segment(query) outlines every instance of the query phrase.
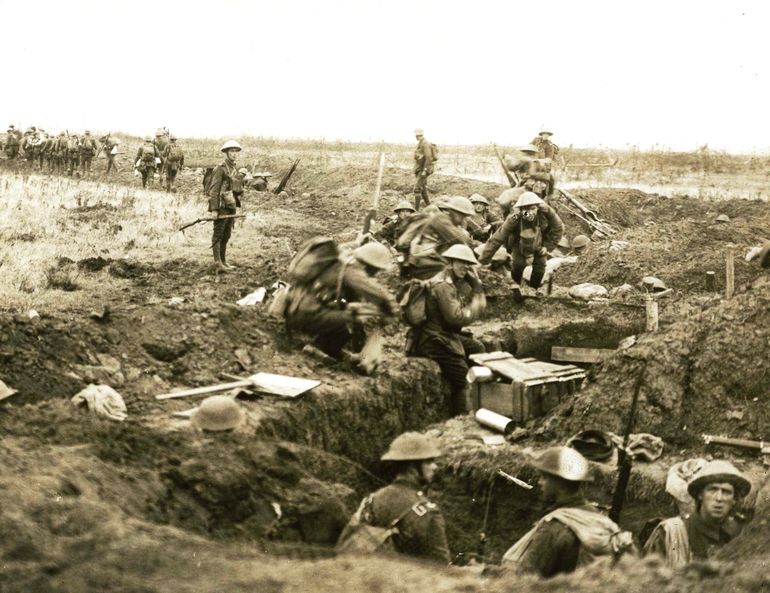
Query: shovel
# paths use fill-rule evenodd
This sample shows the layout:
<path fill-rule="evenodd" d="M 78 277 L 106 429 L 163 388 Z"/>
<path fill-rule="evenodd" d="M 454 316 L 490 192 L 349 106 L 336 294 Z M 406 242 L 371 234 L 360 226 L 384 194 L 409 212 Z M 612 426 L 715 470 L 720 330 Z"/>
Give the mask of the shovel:
<path fill-rule="evenodd" d="M 155 396 L 157 400 L 163 400 L 222 392 L 238 388 L 248 388 L 257 392 L 291 398 L 295 398 L 320 385 L 320 381 L 304 379 L 266 373 L 259 373 L 234 382 L 203 387 Z"/>

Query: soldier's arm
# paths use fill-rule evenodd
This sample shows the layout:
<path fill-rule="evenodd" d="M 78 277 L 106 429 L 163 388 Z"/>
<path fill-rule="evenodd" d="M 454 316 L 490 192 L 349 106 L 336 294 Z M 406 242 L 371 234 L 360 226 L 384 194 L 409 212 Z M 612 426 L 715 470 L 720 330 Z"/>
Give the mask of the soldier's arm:
<path fill-rule="evenodd" d="M 660 523 L 655 528 L 642 549 L 642 556 L 647 556 L 654 553 L 662 558 L 667 558 L 666 535 L 663 525 Z"/>
<path fill-rule="evenodd" d="M 563 567 L 571 565 L 577 562 L 577 555 L 580 546 L 576 536 L 566 527 L 556 521 L 550 521 L 542 524 L 533 535 L 531 542 L 526 552 L 516 564 L 515 571 L 520 574 L 524 573 L 537 574 L 545 578 L 555 575 Z"/>
<path fill-rule="evenodd" d="M 141 159 L 143 151 L 141 146 L 138 151 L 134 160 L 134 163 Z"/>
<path fill-rule="evenodd" d="M 422 523 L 423 529 L 419 530 L 420 548 L 424 551 L 425 557 L 442 564 L 447 565 L 450 563 L 451 559 L 445 531 L 445 522 L 442 515 L 437 508 L 430 508 L 426 514 L 418 520 Z"/>
<path fill-rule="evenodd" d="M 431 230 L 435 231 L 439 238 L 439 244 L 441 252 L 456 244 L 469 244 L 469 237 L 465 231 L 452 224 L 448 219 L 442 219 L 437 217 L 427 223 L 431 226 Z"/>
<path fill-rule="evenodd" d="M 555 210 L 546 204 L 542 206 L 538 209 L 546 215 L 549 225 L 547 230 L 543 235 L 543 243 L 548 252 L 552 251 L 557 246 L 563 235 L 564 227 L 562 222 Z"/>
<path fill-rule="evenodd" d="M 510 215 L 503 224 L 488 240 L 480 258 L 479 262 L 484 265 L 489 264 L 492 258 L 502 245 L 507 243 L 508 239 L 519 219 L 517 215 Z"/>
<path fill-rule="evenodd" d="M 446 323 L 455 329 L 458 330 L 474 321 L 474 315 L 470 307 L 464 307 L 457 296 L 457 293 L 453 286 L 447 282 L 443 281 L 436 285 L 432 290 L 432 294 Z"/>
<path fill-rule="evenodd" d="M 424 155 L 424 169 L 428 169 L 433 164 L 432 153 L 431 147 L 429 142 L 425 138 L 421 141 L 422 147 L 422 151 Z"/>
<path fill-rule="evenodd" d="M 345 269 L 343 281 L 345 285 L 352 289 L 363 300 L 379 306 L 382 311 L 393 316 L 398 311 L 398 305 L 394 297 L 384 288 L 370 278 L 362 268 L 356 265 L 348 265 Z"/>
<path fill-rule="evenodd" d="M 486 210 L 486 222 L 489 224 L 502 223 L 502 218 L 497 213 L 490 209 Z"/>

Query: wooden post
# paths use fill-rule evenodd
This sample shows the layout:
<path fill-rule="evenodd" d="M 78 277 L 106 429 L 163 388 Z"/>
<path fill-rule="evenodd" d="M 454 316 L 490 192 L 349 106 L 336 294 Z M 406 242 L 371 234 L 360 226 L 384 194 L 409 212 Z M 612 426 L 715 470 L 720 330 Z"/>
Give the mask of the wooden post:
<path fill-rule="evenodd" d="M 734 254 L 732 245 L 728 245 L 726 251 L 726 281 L 725 296 L 727 300 L 731 299 L 734 293 Z"/>
<path fill-rule="evenodd" d="M 658 330 L 658 301 L 648 296 L 646 303 L 646 332 L 653 332 Z"/>
<path fill-rule="evenodd" d="M 716 292 L 715 275 L 715 271 L 706 271 L 706 289 L 711 292 Z"/>

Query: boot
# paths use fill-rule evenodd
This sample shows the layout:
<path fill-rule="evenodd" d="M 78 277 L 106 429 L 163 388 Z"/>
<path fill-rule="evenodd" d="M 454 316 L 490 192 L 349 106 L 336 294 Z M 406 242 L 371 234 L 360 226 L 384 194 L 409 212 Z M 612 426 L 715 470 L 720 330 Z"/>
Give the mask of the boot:
<path fill-rule="evenodd" d="M 227 270 L 234 269 L 236 267 L 227 263 L 226 253 L 227 249 L 227 242 L 220 241 L 220 259 L 221 263 Z"/>
<path fill-rule="evenodd" d="M 216 243 L 212 248 L 214 259 L 214 268 L 216 273 L 229 273 L 230 269 L 224 265 L 223 265 L 220 254 L 220 243 Z"/>

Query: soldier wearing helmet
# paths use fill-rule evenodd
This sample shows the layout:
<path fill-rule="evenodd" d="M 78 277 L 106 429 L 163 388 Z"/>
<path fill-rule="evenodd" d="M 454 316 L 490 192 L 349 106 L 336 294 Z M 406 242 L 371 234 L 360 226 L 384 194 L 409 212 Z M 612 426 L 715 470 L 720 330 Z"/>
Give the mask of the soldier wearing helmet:
<path fill-rule="evenodd" d="M 145 139 L 144 144 L 140 147 L 134 160 L 135 164 L 135 169 L 141 173 L 143 189 L 147 184 L 148 178 L 154 176 L 160 155 L 157 149 L 153 143 L 152 137 L 148 136 Z"/>
<path fill-rule="evenodd" d="M 184 154 L 181 148 L 177 143 L 177 138 L 173 135 L 169 135 L 168 142 L 161 156 L 163 163 L 166 179 L 166 189 L 167 193 L 175 193 L 176 189 L 174 185 L 177 175 L 184 165 Z"/>
<path fill-rule="evenodd" d="M 292 285 L 288 295 L 289 305 L 285 314 L 288 327 L 316 337 L 312 345 L 333 358 L 342 359 L 342 349 L 350 344 L 349 351 L 359 352 L 366 341 L 366 329 L 396 315 L 399 309 L 393 295 L 374 280 L 374 276 L 381 271 L 389 270 L 392 265 L 391 254 L 386 247 L 377 243 L 368 243 L 352 250 L 343 249 L 336 261 L 329 266 L 311 283 Z"/>
<path fill-rule="evenodd" d="M 485 197 L 478 194 L 472 194 L 469 199 L 472 204 L 476 213 L 468 218 L 466 222 L 469 234 L 473 240 L 481 242 L 486 242 L 492 234 L 501 226 L 503 222 L 499 215 L 490 209 L 489 201 Z"/>
<path fill-rule="evenodd" d="M 502 226 L 489 240 L 480 259 L 480 263 L 488 264 L 501 245 L 512 255 L 511 274 L 514 281 L 517 285 L 521 283 L 524 270 L 527 265 L 527 259 L 531 257 L 533 269 L 529 283 L 533 289 L 540 288 L 546 269 L 547 254 L 557 246 L 563 235 L 563 224 L 555 210 L 546 204 L 533 192 L 525 192 L 519 198 L 514 206 L 514 213 L 510 215 Z"/>
<path fill-rule="evenodd" d="M 555 179 L 551 173 L 552 159 L 537 159 L 538 148 L 532 145 L 526 145 L 520 149 L 520 153 L 517 157 L 506 156 L 506 163 L 509 170 L 519 176 L 518 187 L 525 186 L 527 190 L 538 194 L 542 199 L 547 200 L 552 196 L 555 189 Z"/>
<path fill-rule="evenodd" d="M 81 175 L 84 176 L 91 173 L 92 167 L 92 160 L 96 153 L 97 149 L 96 143 L 89 130 L 86 130 L 80 142 L 80 155 Z"/>
<path fill-rule="evenodd" d="M 467 218 L 475 214 L 475 210 L 471 202 L 463 196 L 453 196 L 448 201 L 436 204 L 441 212 L 433 214 L 425 220 L 424 225 L 411 242 L 409 248 L 409 256 L 404 268 L 404 273 L 409 277 L 425 280 L 431 278 L 444 269 L 447 263 L 442 254 L 456 244 L 471 245 L 473 241 L 465 228 Z"/>
<path fill-rule="evenodd" d="M 673 568 L 680 568 L 695 559 L 705 560 L 710 557 L 737 535 L 739 527 L 731 515 L 737 501 L 749 494 L 752 486 L 750 481 L 728 461 L 715 460 L 708 463 L 688 481 L 687 491 L 695 501 L 695 512 L 685 517 L 678 516 L 664 520 L 657 525 L 644 546 L 644 554 L 657 554 L 666 559 L 667 564 Z"/>
<path fill-rule="evenodd" d="M 17 158 L 19 152 L 21 132 L 15 129 L 15 125 L 10 125 L 7 132 L 4 149 L 8 159 L 13 159 Z"/>
<path fill-rule="evenodd" d="M 402 201 L 394 208 L 395 216 L 389 217 L 380 229 L 378 229 L 372 236 L 379 242 L 395 246 L 398 239 L 405 227 L 406 221 L 411 214 L 415 213 L 415 208 L 407 201 Z"/>
<path fill-rule="evenodd" d="M 228 140 L 219 151 L 225 154 L 224 160 L 214 168 L 205 190 L 205 194 L 208 199 L 208 209 L 218 220 L 214 220 L 214 225 L 211 246 L 215 264 L 215 272 L 228 273 L 234 266 L 228 265 L 226 255 L 227 247 L 234 225 L 234 219 L 220 217 L 236 215 L 238 202 L 233 192 L 234 178 L 238 175 L 236 163 L 237 153 L 242 150 L 240 144 L 233 140 Z"/>
<path fill-rule="evenodd" d="M 591 563 L 596 556 L 615 554 L 633 550 L 633 539 L 630 533 L 620 531 L 619 526 L 584 500 L 581 485 L 592 480 L 588 461 L 576 450 L 566 447 L 555 447 L 545 450 L 533 464 L 540 474 L 539 482 L 542 499 L 548 511 L 542 519 L 504 554 L 502 562 L 504 568 L 519 573 L 534 573 L 546 578 L 561 573 L 571 573 L 578 567 Z"/>
<path fill-rule="evenodd" d="M 72 176 L 77 171 L 79 163 L 79 139 L 77 134 L 73 133 L 67 138 L 67 159 L 69 162 L 68 176 Z"/>
<path fill-rule="evenodd" d="M 436 159 L 437 152 L 434 145 L 425 138 L 423 130 L 419 128 L 414 130 L 415 137 L 418 143 L 414 151 L 414 161 L 413 172 L 416 177 L 416 181 L 414 189 L 414 204 L 415 210 L 419 210 L 421 201 L 424 201 L 426 206 L 430 204 L 427 187 L 427 179 L 434 171 L 434 163 Z"/>
<path fill-rule="evenodd" d="M 367 496 L 361 503 L 359 511 L 341 534 L 338 546 L 344 545 L 347 540 L 354 536 L 354 524 L 357 520 L 376 527 L 396 528 L 390 542 L 397 553 L 446 565 L 451 561 L 445 531 L 445 523 L 439 508 L 427 498 L 425 492 L 434 478 L 437 468 L 435 460 L 443 454 L 431 439 L 419 433 L 409 432 L 401 435 L 395 439 L 381 459 L 392 464 L 397 475 L 393 483 Z"/>
<path fill-rule="evenodd" d="M 427 294 L 425 302 L 425 323 L 418 327 L 411 327 L 408 341 L 411 345 L 407 353 L 429 358 L 437 362 L 444 376 L 449 383 L 451 392 L 450 412 L 454 416 L 468 411 L 466 400 L 468 384 L 466 379 L 469 355 L 485 352 L 484 346 L 462 329 L 479 318 L 486 305 L 482 285 L 473 269 L 478 263 L 470 247 L 463 244 L 455 244 L 443 253 L 443 257 L 448 263 L 442 271 L 426 282 Z"/>
<path fill-rule="evenodd" d="M 560 148 L 551 141 L 550 138 L 553 134 L 549 130 L 544 128 L 537 137 L 534 138 L 531 143 L 538 151 L 538 158 L 554 160 L 559 153 Z"/>

